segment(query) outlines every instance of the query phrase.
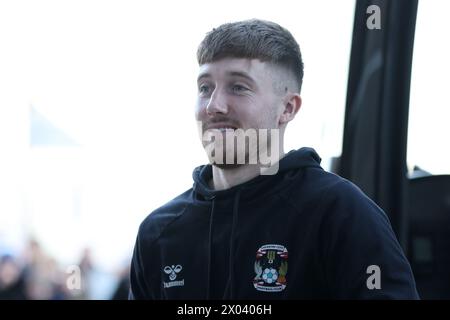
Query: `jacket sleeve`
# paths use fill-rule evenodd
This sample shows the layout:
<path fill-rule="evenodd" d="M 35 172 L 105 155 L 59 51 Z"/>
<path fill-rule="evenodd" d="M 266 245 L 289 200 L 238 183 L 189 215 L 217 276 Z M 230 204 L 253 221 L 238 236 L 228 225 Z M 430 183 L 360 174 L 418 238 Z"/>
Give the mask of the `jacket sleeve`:
<path fill-rule="evenodd" d="M 145 263 L 148 256 L 150 256 L 150 248 L 146 248 L 145 242 L 143 242 L 142 230 L 140 229 L 136 241 L 133 253 L 130 270 L 130 290 L 129 299 L 134 299 L 138 300 L 143 299 L 154 299 L 156 298 L 153 294 L 150 281 L 151 276 L 149 266 Z"/>
<path fill-rule="evenodd" d="M 324 216 L 321 228 L 321 240 L 320 253 L 324 263 L 325 278 L 329 288 L 331 297 L 338 299 L 415 299 L 419 298 L 411 268 L 398 242 L 385 213 L 357 187 L 348 181 L 344 180 L 330 188 L 324 197 L 322 208 Z"/>

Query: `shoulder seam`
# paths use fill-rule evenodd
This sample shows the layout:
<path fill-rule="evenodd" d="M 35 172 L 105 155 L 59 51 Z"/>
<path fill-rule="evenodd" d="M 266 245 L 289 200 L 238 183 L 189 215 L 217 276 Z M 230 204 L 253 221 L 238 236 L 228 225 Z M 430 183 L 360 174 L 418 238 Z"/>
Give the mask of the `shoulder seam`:
<path fill-rule="evenodd" d="M 149 243 L 149 247 L 150 247 L 159 240 L 167 228 L 179 218 L 182 216 L 190 205 L 190 203 L 187 203 L 181 213 L 178 214 L 167 223 L 162 229 L 158 236 L 153 240 Z"/>

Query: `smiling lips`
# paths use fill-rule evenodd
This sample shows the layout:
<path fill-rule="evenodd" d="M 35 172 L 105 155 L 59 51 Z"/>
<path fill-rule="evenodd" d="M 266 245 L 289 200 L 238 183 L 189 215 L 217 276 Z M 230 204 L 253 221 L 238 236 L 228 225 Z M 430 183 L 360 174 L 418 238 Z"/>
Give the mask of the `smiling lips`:
<path fill-rule="evenodd" d="M 223 132 L 228 131 L 234 131 L 238 128 L 237 127 L 230 124 L 224 123 L 215 123 L 208 126 L 207 126 L 206 130 L 218 130 Z"/>

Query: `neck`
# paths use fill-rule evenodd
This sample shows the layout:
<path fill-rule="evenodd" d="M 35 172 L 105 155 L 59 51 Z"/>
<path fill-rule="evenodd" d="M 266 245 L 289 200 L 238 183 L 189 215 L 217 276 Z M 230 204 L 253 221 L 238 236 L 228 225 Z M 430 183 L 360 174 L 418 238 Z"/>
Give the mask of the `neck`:
<path fill-rule="evenodd" d="M 212 179 L 209 186 L 215 190 L 225 190 L 244 183 L 260 175 L 262 166 L 258 164 L 252 165 L 242 165 L 237 167 L 231 168 L 220 168 L 216 166 L 212 165 Z M 281 150 L 277 161 L 281 160 L 284 156 L 284 150 Z"/>

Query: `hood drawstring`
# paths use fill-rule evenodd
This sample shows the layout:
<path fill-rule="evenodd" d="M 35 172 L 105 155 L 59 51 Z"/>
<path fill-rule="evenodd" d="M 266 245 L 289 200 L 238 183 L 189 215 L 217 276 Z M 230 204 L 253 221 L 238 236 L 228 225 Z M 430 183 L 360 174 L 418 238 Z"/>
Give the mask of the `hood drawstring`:
<path fill-rule="evenodd" d="M 240 197 L 241 193 L 241 189 L 239 189 L 236 194 L 234 199 L 233 208 L 232 224 L 230 240 L 229 266 L 230 280 L 230 299 L 233 299 L 235 295 L 234 280 L 234 259 L 235 247 L 234 249 L 235 243 L 235 231 L 238 220 L 238 213 Z"/>
<path fill-rule="evenodd" d="M 232 223 L 230 239 L 229 266 L 229 270 L 230 278 L 229 277 L 230 298 L 231 300 L 235 296 L 234 279 L 234 265 L 235 237 L 235 231 L 238 220 L 239 202 L 240 200 L 241 190 L 239 189 L 234 197 L 233 206 Z M 208 248 L 208 259 L 207 280 L 207 284 L 206 299 L 210 299 L 211 289 L 211 272 L 212 262 L 213 224 L 215 209 L 215 194 L 210 198 L 212 202 L 209 225 Z"/>
<path fill-rule="evenodd" d="M 215 204 L 215 195 L 212 195 L 210 199 L 212 200 L 212 204 L 210 216 L 209 226 L 208 247 L 208 259 L 207 280 L 207 284 L 206 299 L 210 299 L 211 278 L 212 248 L 213 227 L 213 223 Z"/>

